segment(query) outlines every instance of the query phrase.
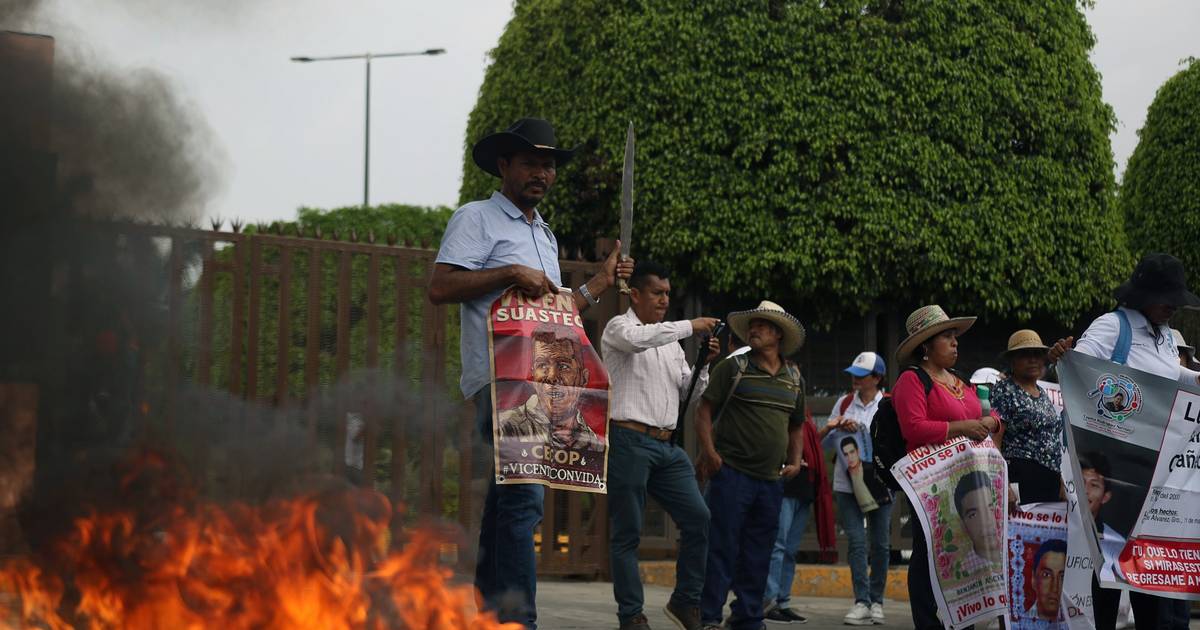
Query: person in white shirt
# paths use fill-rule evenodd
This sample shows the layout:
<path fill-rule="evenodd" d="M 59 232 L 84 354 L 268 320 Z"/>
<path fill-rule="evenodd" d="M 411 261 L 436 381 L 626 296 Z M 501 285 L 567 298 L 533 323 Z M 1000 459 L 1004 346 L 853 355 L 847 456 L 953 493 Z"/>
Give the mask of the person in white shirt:
<path fill-rule="evenodd" d="M 649 261 L 638 262 L 629 280 L 631 309 L 609 321 L 601 338 L 602 356 L 610 377 L 610 424 L 608 466 L 608 498 L 611 574 L 621 630 L 648 630 L 637 554 L 647 491 L 669 514 L 681 531 L 675 589 L 664 611 L 683 630 L 700 630 L 699 602 L 706 570 L 709 512 L 696 481 L 694 469 L 685 451 L 672 443 L 681 397 L 686 395 L 692 372 L 679 341 L 695 335 L 711 333 L 719 320 L 707 317 L 664 323 L 670 297 L 669 273 L 664 267 Z M 705 364 L 693 396 L 698 397 L 708 385 L 708 368 Z M 710 338 L 706 364 L 718 356 L 720 347 L 716 338 Z"/>
<path fill-rule="evenodd" d="M 1119 308 L 1094 320 L 1075 345 L 1075 350 L 1096 358 L 1115 361 L 1136 369 L 1187 384 L 1200 385 L 1200 373 L 1180 365 L 1177 343 L 1168 322 L 1179 307 L 1200 307 L 1200 298 L 1187 289 L 1184 266 L 1176 257 L 1163 253 L 1150 253 L 1140 260 L 1131 277 L 1114 292 Z M 1137 628 L 1187 629 L 1189 622 L 1188 602 L 1131 592 L 1130 597 Z M 1057 342 L 1049 352 L 1050 361 L 1057 361 L 1072 346 L 1073 336 Z M 1128 349 L 1118 347 L 1120 332 L 1125 325 L 1122 320 L 1126 321 L 1131 334 Z M 1096 600 L 1104 598 L 1098 589 Z M 1105 630 L 1097 623 L 1098 630 Z"/>
<path fill-rule="evenodd" d="M 885 621 L 882 604 L 890 557 L 890 516 L 893 503 L 887 503 L 867 512 L 863 511 L 856 497 L 845 459 L 838 456 L 833 477 L 833 492 L 839 523 L 848 536 L 848 560 L 851 571 L 855 602 L 843 622 L 849 625 L 870 625 Z M 870 424 L 884 395 L 881 388 L 887 371 L 883 358 L 873 352 L 861 352 L 845 371 L 852 376 L 852 391 L 838 399 L 827 422 L 821 430 L 823 448 L 836 448 L 844 438 L 852 436 L 863 445 L 862 460 L 871 461 Z M 868 574 L 868 538 L 870 542 L 870 570 Z"/>
<path fill-rule="evenodd" d="M 1182 332 L 1176 328 L 1172 328 L 1171 333 L 1175 340 L 1177 348 L 1179 351 L 1179 360 L 1182 367 L 1193 369 L 1197 369 L 1200 365 L 1196 361 L 1196 352 L 1194 347 L 1188 344 Z"/>

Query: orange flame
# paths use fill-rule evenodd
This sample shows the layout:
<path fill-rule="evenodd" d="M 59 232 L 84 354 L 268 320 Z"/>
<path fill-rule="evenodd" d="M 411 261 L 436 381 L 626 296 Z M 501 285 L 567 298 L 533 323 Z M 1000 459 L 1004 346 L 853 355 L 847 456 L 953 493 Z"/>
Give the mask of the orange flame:
<path fill-rule="evenodd" d="M 210 502 L 173 502 L 157 509 L 118 510 L 76 518 L 71 534 L 43 559 L 21 558 L 0 568 L 0 628 L 89 629 L 261 629 L 382 630 L 386 628 L 517 629 L 519 625 L 498 623 L 491 614 L 475 612 L 475 589 L 451 583 L 452 571 L 439 562 L 439 548 L 446 539 L 431 529 L 415 530 L 397 552 L 384 551 L 392 509 L 381 494 L 365 490 L 341 490 L 275 501 L 262 506 L 235 505 L 227 509 Z"/>

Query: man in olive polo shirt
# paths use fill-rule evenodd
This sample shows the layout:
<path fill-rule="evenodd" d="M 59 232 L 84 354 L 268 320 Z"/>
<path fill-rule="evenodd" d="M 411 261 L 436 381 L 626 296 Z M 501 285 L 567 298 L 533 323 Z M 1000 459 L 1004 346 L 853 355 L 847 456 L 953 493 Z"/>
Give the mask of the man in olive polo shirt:
<path fill-rule="evenodd" d="M 805 421 L 803 383 L 797 368 L 785 359 L 802 345 L 805 331 L 798 320 L 773 302 L 763 301 L 758 308 L 728 315 L 729 327 L 752 348 L 747 355 L 726 359 L 713 370 L 697 412 L 696 423 L 700 453 L 696 467 L 700 481 L 709 480 L 705 498 L 711 514 L 705 582 L 701 598 L 701 617 L 706 628 L 721 628 L 723 607 L 731 587 L 735 595 L 728 626 L 734 630 L 759 630 L 763 624 L 763 598 L 782 500 L 781 477 L 792 478 L 805 464 L 802 458 L 802 426 Z"/>

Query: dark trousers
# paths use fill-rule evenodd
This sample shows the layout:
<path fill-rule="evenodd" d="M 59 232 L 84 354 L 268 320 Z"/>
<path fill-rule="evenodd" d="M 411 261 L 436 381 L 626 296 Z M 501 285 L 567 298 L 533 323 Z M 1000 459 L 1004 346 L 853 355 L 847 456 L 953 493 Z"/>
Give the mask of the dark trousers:
<path fill-rule="evenodd" d="M 1109 589 L 1100 587 L 1098 580 L 1094 574 L 1092 580 L 1093 607 L 1096 630 L 1114 630 L 1119 609 L 1121 590 L 1117 589 Z"/>
<path fill-rule="evenodd" d="M 770 481 L 753 478 L 726 465 L 722 467 L 710 481 L 704 496 L 711 514 L 707 566 L 701 601 L 701 618 L 706 623 L 720 623 L 725 602 L 731 587 L 736 598 L 731 605 L 730 627 L 734 630 L 758 630 L 763 624 L 763 601 L 771 555 L 776 537 L 782 497 L 782 486 L 779 481 Z"/>
<path fill-rule="evenodd" d="M 687 607 L 699 606 L 707 557 L 709 513 L 696 481 L 693 467 L 684 449 L 628 429 L 612 426 L 609 433 L 610 447 L 608 458 L 608 507 L 610 527 L 610 560 L 614 597 L 618 606 L 618 619 L 624 622 L 643 612 L 644 594 L 639 572 L 638 552 L 647 492 L 669 514 L 680 530 L 680 545 L 676 568 L 676 584 L 671 601 Z"/>
<path fill-rule="evenodd" d="M 544 486 L 534 484 L 497 485 L 492 474 L 483 511 L 475 575 L 475 586 L 480 591 L 485 609 L 495 612 L 501 621 L 522 623 L 527 629 L 536 629 L 536 558 L 533 538 L 535 529 L 543 518 Z M 486 387 L 475 395 L 477 427 L 487 443 L 492 444 L 490 387 Z"/>
<path fill-rule="evenodd" d="M 1009 482 L 1018 484 L 1021 504 L 1044 502 L 1053 502 L 1060 501 L 1061 477 L 1058 472 L 1050 469 L 1033 460 L 1018 458 L 1008 459 Z"/>
<path fill-rule="evenodd" d="M 1156 596 L 1130 591 L 1130 602 L 1137 630 L 1188 630 L 1190 618 L 1190 602 Z"/>
<path fill-rule="evenodd" d="M 907 577 L 913 626 L 917 630 L 930 630 L 941 629 L 945 627 L 938 615 L 938 608 L 931 581 L 930 564 L 925 534 L 915 513 L 912 518 L 913 534 L 913 548 Z"/>

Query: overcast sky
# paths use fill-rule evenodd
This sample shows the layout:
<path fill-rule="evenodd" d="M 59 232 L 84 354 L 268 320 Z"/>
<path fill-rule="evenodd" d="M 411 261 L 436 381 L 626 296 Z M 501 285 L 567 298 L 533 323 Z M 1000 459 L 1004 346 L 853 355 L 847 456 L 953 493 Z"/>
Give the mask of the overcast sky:
<path fill-rule="evenodd" d="M 371 203 L 455 204 L 460 182 L 466 120 L 478 94 L 488 56 L 513 12 L 507 0 L 341 0 L 199 0 L 175 3 L 157 0 L 46 0 L 60 17 L 29 26 L 56 36 L 60 55 L 76 52 L 104 57 L 122 68 L 151 67 L 171 77 L 207 120 L 221 147 L 224 177 L 216 188 L 209 214 L 258 221 L 292 218 L 298 205 L 329 207 L 361 203 L 363 174 L 364 68 L 361 60 L 301 64 L 289 62 L 290 56 L 419 50 L 441 46 L 449 51 L 445 56 L 383 59 L 373 63 Z M 1098 39 L 1092 58 L 1102 75 L 1104 96 L 1120 120 L 1112 141 L 1119 173 L 1135 145 L 1145 112 L 1160 84 L 1180 69 L 1180 59 L 1200 55 L 1200 3 L 1196 0 L 1099 0 L 1087 16 Z"/>

